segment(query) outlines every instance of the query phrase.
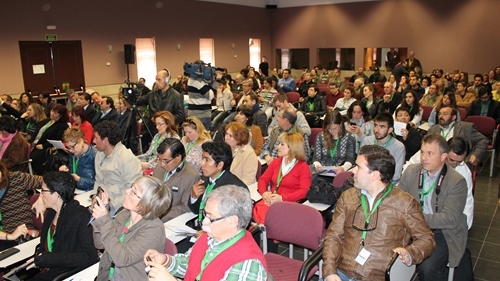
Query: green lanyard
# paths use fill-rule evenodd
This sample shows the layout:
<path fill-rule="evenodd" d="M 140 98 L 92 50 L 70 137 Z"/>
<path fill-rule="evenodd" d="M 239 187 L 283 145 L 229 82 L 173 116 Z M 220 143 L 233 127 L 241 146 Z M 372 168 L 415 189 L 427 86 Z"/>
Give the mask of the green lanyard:
<path fill-rule="evenodd" d="M 155 142 L 152 150 L 154 152 L 158 151 L 157 150 L 157 148 L 161 142 L 162 142 L 164 138 L 162 138 L 161 134 Z"/>
<path fill-rule="evenodd" d="M 413 106 L 410 106 L 410 114 L 412 112 Z"/>
<path fill-rule="evenodd" d="M 434 103 L 437 97 L 437 95 L 433 97 L 429 97 L 427 103 L 428 106 L 432 106 Z"/>
<path fill-rule="evenodd" d="M 202 261 L 201 267 L 201 271 L 200 272 L 196 278 L 196 280 L 200 280 L 203 273 L 206 268 L 210 262 L 214 260 L 218 255 L 227 249 L 232 246 L 237 242 L 244 236 L 246 232 L 243 228 L 237 235 L 230 239 L 221 243 L 220 245 L 214 247 L 214 250 L 212 250 L 216 252 L 212 254 L 212 253 L 208 254 L 208 250 L 204 257 Z"/>
<path fill-rule="evenodd" d="M 488 109 L 490 104 L 490 102 L 489 100 L 486 104 L 482 102 L 481 103 L 481 110 L 480 115 L 483 116 L 487 116 Z"/>
<path fill-rule="evenodd" d="M 280 169 L 277 177 L 276 188 L 273 192 L 273 194 L 276 194 L 280 186 L 282 180 L 285 175 L 283 175 L 282 170 L 282 165 L 280 165 Z M 291 170 L 296 163 L 297 162 L 295 162 L 292 167 L 289 171 Z M 282 161 L 284 161 L 283 159 Z"/>
<path fill-rule="evenodd" d="M 423 192 L 421 192 L 420 199 L 421 206 L 423 207 L 423 205 L 425 197 L 426 196 L 432 192 L 436 186 L 438 179 L 437 177 L 436 179 L 432 185 L 426 190 L 422 189 Z M 425 175 L 423 175 L 424 180 L 422 181 L 425 182 Z"/>
<path fill-rule="evenodd" d="M 0 214 L 0 231 L 3 231 L 2 218 L 1 211 Z"/>
<path fill-rule="evenodd" d="M 329 150 L 331 158 L 333 159 L 336 154 L 338 145 L 339 139 L 336 139 L 335 145 L 334 148 L 330 148 Z"/>
<path fill-rule="evenodd" d="M 203 195 L 204 197 L 201 203 L 200 204 L 198 216 L 198 221 L 201 223 L 203 219 L 203 216 L 202 211 L 204 210 L 206 203 L 206 199 L 205 201 L 206 196 L 208 196 L 214 187 L 216 181 L 223 175 L 225 171 L 223 170 L 217 177 L 214 181 L 210 182 L 209 183 L 206 188 L 204 195 Z"/>
<path fill-rule="evenodd" d="M 454 123 L 451 127 L 446 134 L 444 134 L 444 130 L 442 128 L 441 131 L 441 136 L 443 136 L 446 141 L 447 139 L 447 137 L 449 134 L 453 129 L 456 123 Z"/>
<path fill-rule="evenodd" d="M 33 123 L 29 122 L 26 126 L 26 130 L 28 130 L 34 127 L 35 125 L 35 123 Z"/>
<path fill-rule="evenodd" d="M 126 233 L 128 232 L 130 223 L 130 217 L 125 223 L 124 228 L 123 226 L 122 232 L 119 237 L 119 242 L 122 243 L 123 243 L 125 234 Z M 110 281 L 113 277 L 115 272 L 115 265 L 113 261 L 112 264 L 110 268 L 109 275 L 109 279 Z"/>
<path fill-rule="evenodd" d="M 186 146 L 186 153 L 187 155 L 194 146 L 195 146 L 196 142 L 195 140 L 193 143 L 188 143 Z"/>
<path fill-rule="evenodd" d="M 367 200 L 365 195 L 361 193 L 361 203 L 365 217 L 365 226 L 363 231 L 362 232 L 362 239 L 361 243 L 362 243 L 364 247 L 364 241 L 366 237 L 367 233 L 367 228 L 369 224 L 371 216 L 377 209 L 384 198 L 387 197 L 392 190 L 393 189 L 393 185 L 391 182 L 386 192 L 376 201 L 371 211 L 369 213 L 368 211 Z"/>
<path fill-rule="evenodd" d="M 78 158 L 75 156 L 73 156 L 72 161 L 72 166 L 73 174 L 77 174 L 77 170 L 79 158 Z"/>
<path fill-rule="evenodd" d="M 379 146 L 381 146 L 385 148 L 387 148 L 389 146 L 393 139 L 393 137 L 394 136 L 390 135 L 388 141 L 384 144 Z M 378 145 L 377 140 L 375 137 L 374 142 L 373 144 L 375 145 Z"/>
<path fill-rule="evenodd" d="M 310 112 L 314 111 L 314 100 L 313 102 L 309 102 L 308 105 L 309 110 Z"/>
<path fill-rule="evenodd" d="M 51 233 L 51 228 L 50 226 L 47 232 L 47 247 L 49 252 L 52 252 L 53 248 L 54 238 L 56 231 L 55 227 L 53 233 Z"/>
<path fill-rule="evenodd" d="M 50 121 L 40 130 L 43 132 L 45 132 L 48 127 L 50 127 L 53 123 L 52 119 L 51 121 Z"/>

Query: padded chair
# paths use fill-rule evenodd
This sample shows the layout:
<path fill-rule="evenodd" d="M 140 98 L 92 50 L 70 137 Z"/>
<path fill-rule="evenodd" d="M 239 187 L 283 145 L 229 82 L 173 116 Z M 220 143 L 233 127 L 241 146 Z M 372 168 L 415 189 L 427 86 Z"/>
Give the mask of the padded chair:
<path fill-rule="evenodd" d="M 324 96 L 325 95 L 329 92 L 328 84 L 324 83 L 319 83 L 318 85 L 319 91 L 318 95 L 319 94 L 320 94 Z"/>
<path fill-rule="evenodd" d="M 467 112 L 465 108 L 458 108 L 460 114 L 460 118 L 463 120 L 465 120 L 467 115 Z"/>
<path fill-rule="evenodd" d="M 308 138 L 309 142 L 309 145 L 311 149 L 311 152 L 313 155 L 315 146 L 316 139 L 318 134 L 322 132 L 324 130 L 321 128 L 311 128 L 311 133 Z"/>
<path fill-rule="evenodd" d="M 173 255 L 177 254 L 178 252 L 176 245 L 170 240 L 167 237 L 166 240 L 165 247 L 163 252 L 164 254 Z"/>
<path fill-rule="evenodd" d="M 423 121 L 428 122 L 429 117 L 431 112 L 432 112 L 433 107 L 432 106 L 428 106 L 422 105 L 421 107 L 423 111 L 422 120 Z"/>
<path fill-rule="evenodd" d="M 490 152 L 490 171 L 489 175 L 491 178 L 493 174 L 495 155 L 495 150 L 496 138 L 499 128 L 500 130 L 500 123 L 498 128 L 495 121 L 493 118 L 485 116 L 470 116 L 465 119 L 466 122 L 470 122 L 474 124 L 479 132 L 489 139 L 489 143 L 487 147 L 487 152 Z"/>
<path fill-rule="evenodd" d="M 262 174 L 262 163 L 261 165 L 260 161 L 256 164 L 258 164 L 258 168 L 256 174 L 256 180 L 258 183 L 258 181 Z"/>
<path fill-rule="evenodd" d="M 345 181 L 352 177 L 353 177 L 353 173 L 349 171 L 344 171 L 346 172 L 342 172 L 336 175 L 333 181 L 332 185 L 337 189 L 341 189 L 344 185 Z"/>
<path fill-rule="evenodd" d="M 287 92 L 286 95 L 289 103 L 298 103 L 300 98 L 300 94 L 297 92 Z"/>
<path fill-rule="evenodd" d="M 291 202 L 280 202 L 271 205 L 267 213 L 262 231 L 263 246 L 269 273 L 273 276 L 276 281 L 282 281 L 297 280 L 300 274 L 302 280 L 309 280 L 318 269 L 317 264 L 321 258 L 323 235 L 323 219 L 320 213 L 314 208 L 304 205 Z M 272 253 L 267 253 L 267 238 L 277 240 L 290 244 L 289 257 L 287 257 Z M 297 245 L 304 248 L 304 258 L 305 262 L 293 259 L 293 245 Z M 310 251 L 315 251 L 308 260 L 307 260 Z M 306 267 L 313 268 L 306 272 Z M 313 258 L 318 262 L 312 263 Z"/>

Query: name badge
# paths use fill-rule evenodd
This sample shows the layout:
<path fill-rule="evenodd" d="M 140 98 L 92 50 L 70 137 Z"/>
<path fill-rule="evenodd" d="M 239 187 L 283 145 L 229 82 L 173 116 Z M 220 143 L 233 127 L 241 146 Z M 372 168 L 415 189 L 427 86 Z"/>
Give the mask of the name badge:
<path fill-rule="evenodd" d="M 367 260 L 371 254 L 369 251 L 364 248 L 362 248 L 362 249 L 358 255 L 355 260 L 358 264 L 363 265 L 364 265 Z"/>

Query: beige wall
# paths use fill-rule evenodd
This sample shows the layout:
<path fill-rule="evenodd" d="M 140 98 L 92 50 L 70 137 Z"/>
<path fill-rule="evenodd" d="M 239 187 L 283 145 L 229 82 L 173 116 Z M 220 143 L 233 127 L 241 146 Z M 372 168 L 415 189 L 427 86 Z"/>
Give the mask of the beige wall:
<path fill-rule="evenodd" d="M 316 64 L 316 48 L 355 48 L 355 68 L 363 66 L 364 48 L 371 47 L 389 47 L 393 46 L 406 47 L 415 51 L 415 57 L 421 61 L 424 72 L 429 72 L 436 68 L 441 68 L 450 72 L 456 68 L 471 73 L 477 72 L 484 73 L 500 64 L 500 39 L 499 22 L 500 1 L 492 0 L 388 0 L 384 1 L 278 9 L 272 13 L 272 27 L 273 49 L 284 48 L 310 48 L 310 67 Z"/>
<path fill-rule="evenodd" d="M 350 47 L 356 50 L 356 66 L 362 66 L 364 48 L 398 46 L 412 49 L 421 61 L 426 72 L 439 67 L 449 71 L 457 68 L 471 73 L 485 72 L 500 63 L 498 25 L 500 1 L 492 0 L 458 0 L 454 1 L 418 0 L 392 0 L 269 10 L 251 7 L 184 0 L 141 1 L 137 0 L 104 1 L 99 0 L 71 1 L 1 0 L 0 5 L 0 83 L 3 93 L 15 94 L 24 91 L 18 41 L 44 40 L 45 33 L 56 33 L 59 40 L 82 40 L 86 85 L 91 88 L 122 83 L 126 78 L 126 69 L 123 59 L 123 44 L 131 44 L 138 37 L 156 37 L 158 68 L 168 67 L 174 76 L 182 71 L 184 61 L 195 61 L 198 57 L 198 37 L 212 37 L 215 41 L 215 65 L 227 67 L 230 72 L 236 72 L 248 64 L 248 37 L 261 38 L 262 54 L 274 62 L 275 48 L 309 48 L 311 65 L 315 64 L 316 48 Z M 132 81 L 138 77 L 132 64 L 130 74 Z M 57 31 L 46 31 L 46 25 L 57 25 Z M 44 11 L 44 3 L 50 3 L 50 10 Z M 108 53 L 108 45 L 113 45 L 113 51 Z M 180 51 L 175 50 L 178 43 L 182 45 Z M 157 3 L 163 3 L 163 8 L 156 8 Z M 150 81 L 155 77 L 145 77 Z M 235 49 L 230 48 L 234 42 Z"/>

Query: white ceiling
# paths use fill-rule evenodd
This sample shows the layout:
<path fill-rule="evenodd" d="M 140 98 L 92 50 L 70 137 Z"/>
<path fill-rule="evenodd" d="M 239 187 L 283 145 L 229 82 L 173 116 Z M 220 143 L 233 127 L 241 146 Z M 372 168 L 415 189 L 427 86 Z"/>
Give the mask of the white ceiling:
<path fill-rule="evenodd" d="M 303 6 L 308 6 L 321 5 L 334 4 L 347 3 L 358 2 L 381 1 L 379 0 L 198 0 L 196 1 L 214 2 L 223 3 L 227 4 L 240 5 L 264 8 L 267 5 L 277 5 L 278 8 L 296 7 Z"/>

